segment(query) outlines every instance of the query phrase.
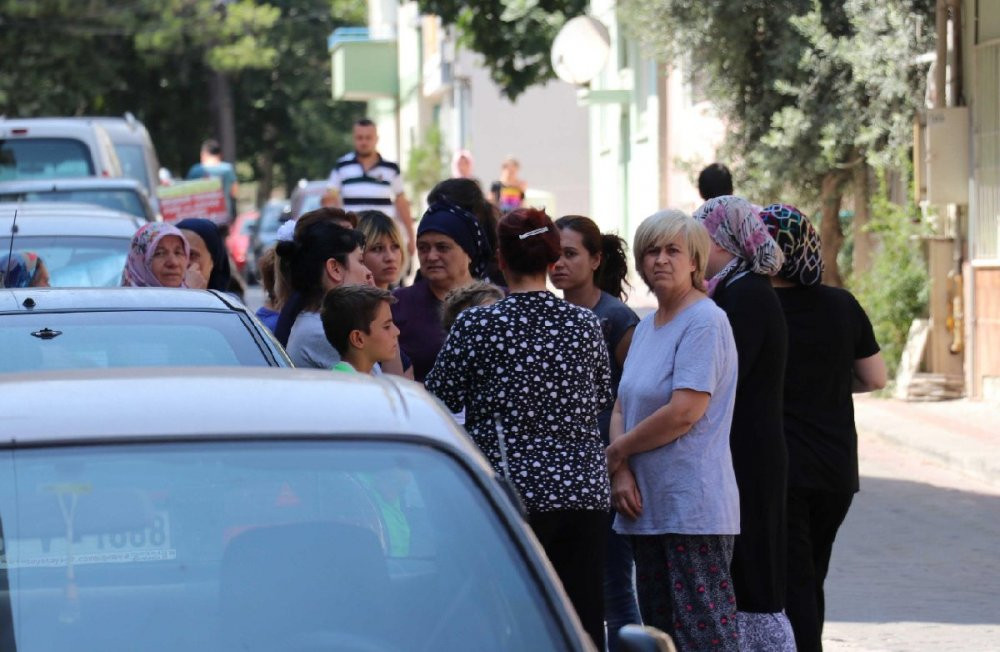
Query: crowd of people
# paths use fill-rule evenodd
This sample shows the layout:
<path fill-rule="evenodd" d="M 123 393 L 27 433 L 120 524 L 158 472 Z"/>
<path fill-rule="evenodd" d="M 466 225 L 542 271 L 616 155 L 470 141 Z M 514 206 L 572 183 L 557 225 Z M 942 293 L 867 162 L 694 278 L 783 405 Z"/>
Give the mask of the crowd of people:
<path fill-rule="evenodd" d="M 780 202 L 761 207 L 733 194 L 729 170 L 717 164 L 705 169 L 698 181 L 705 203 L 691 214 L 663 209 L 640 223 L 631 248 L 636 274 L 656 299 L 656 309 L 641 319 L 626 303 L 629 273 L 628 245 L 584 215 L 556 218 L 516 202 L 516 161 L 491 200 L 471 174 L 471 154 L 461 153 L 455 160 L 456 176 L 436 185 L 416 226 L 396 196 L 399 170 L 373 150 L 371 123 L 360 122 L 361 149 L 336 163 L 342 203 L 306 213 L 259 262 L 267 301 L 257 314 L 282 343 L 295 365 L 352 373 L 401 375 L 420 382 L 450 410 L 495 469 L 517 489 L 532 527 L 597 648 L 617 650 L 617 633 L 624 624 L 642 622 L 669 632 L 680 650 L 820 650 L 824 608 L 823 587 L 834 539 L 858 488 L 857 450 L 851 393 L 883 387 L 886 373 L 868 317 L 849 291 L 822 285 L 823 264 L 818 233 L 803 212 Z M 148 223 L 136 232 L 122 277 L 123 285 L 224 289 L 230 272 L 223 245 L 212 222 L 186 219 L 178 224 Z M 368 178 L 364 198 L 348 196 L 347 175 L 370 175 L 377 166 L 389 171 L 378 183 Z M 5 263 L 30 282 L 45 271 L 42 261 L 21 259 Z M 419 263 L 415 280 L 407 284 L 403 275 L 411 252 Z"/>

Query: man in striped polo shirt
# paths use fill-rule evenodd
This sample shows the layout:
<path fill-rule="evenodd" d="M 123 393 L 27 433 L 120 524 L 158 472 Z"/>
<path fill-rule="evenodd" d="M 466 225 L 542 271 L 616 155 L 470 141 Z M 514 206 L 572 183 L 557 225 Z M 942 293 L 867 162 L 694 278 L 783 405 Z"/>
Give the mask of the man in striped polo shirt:
<path fill-rule="evenodd" d="M 350 211 L 378 210 L 399 221 L 407 238 L 407 247 L 411 257 L 415 251 L 415 239 L 414 226 L 409 203 L 404 193 L 402 176 L 398 164 L 383 159 L 376 149 L 378 138 L 376 126 L 370 119 L 364 118 L 355 123 L 353 130 L 355 151 L 339 158 L 329 177 L 329 190 L 333 198 L 334 206 Z"/>

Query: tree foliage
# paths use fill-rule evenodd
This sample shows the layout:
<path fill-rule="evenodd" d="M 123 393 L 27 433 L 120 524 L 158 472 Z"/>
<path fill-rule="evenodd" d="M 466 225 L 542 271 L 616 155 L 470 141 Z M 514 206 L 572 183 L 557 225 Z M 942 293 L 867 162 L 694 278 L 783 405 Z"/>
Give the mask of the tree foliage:
<path fill-rule="evenodd" d="M 724 0 L 627 0 L 622 13 L 633 34 L 649 47 L 669 60 L 685 61 L 708 80 L 708 94 L 730 126 L 725 151 L 737 166 L 742 187 L 762 199 L 781 198 L 815 207 L 825 175 L 865 162 L 884 167 L 911 137 L 912 117 L 922 96 L 925 70 L 913 64 L 914 57 L 933 47 L 933 0 L 750 0 L 741 3 Z"/>
<path fill-rule="evenodd" d="M 507 97 L 513 100 L 532 85 L 547 81 L 554 76 L 550 55 L 551 45 L 560 28 L 570 18 L 584 13 L 588 5 L 587 0 L 484 0 L 470 4 L 459 0 L 417 0 L 421 12 L 435 14 L 447 25 L 454 25 L 458 28 L 460 44 L 483 55 L 493 80 Z"/>
<path fill-rule="evenodd" d="M 902 207 L 887 200 L 884 179 L 880 191 L 873 196 L 873 218 L 868 227 L 878 238 L 877 252 L 871 270 L 851 278 L 850 287 L 868 314 L 888 368 L 890 378 L 894 378 L 907 340 L 912 320 L 926 315 L 928 296 L 928 272 L 919 248 L 919 236 L 928 234 L 918 221 L 913 221 L 912 216 L 920 214 L 916 206 Z"/>
<path fill-rule="evenodd" d="M 707 93 L 729 125 L 723 156 L 732 162 L 741 192 L 761 202 L 779 200 L 822 211 L 821 228 L 829 282 L 840 283 L 836 257 L 843 238 L 838 219 L 841 199 L 854 182 L 855 200 L 867 206 L 867 178 L 869 166 L 888 167 L 910 139 L 912 118 L 923 96 L 926 70 L 914 64 L 915 56 L 932 48 L 934 0 L 745 0 L 626 0 L 622 14 L 631 31 L 648 47 L 668 60 L 683 61 L 707 80 Z"/>
<path fill-rule="evenodd" d="M 355 104 L 334 103 L 330 94 L 327 36 L 338 26 L 364 21 L 364 0 L 139 0 L 0 0 L 0 113 L 10 116 L 119 115 L 131 110 L 150 130 L 164 166 L 181 173 L 196 159 L 200 141 L 213 135 L 207 80 L 212 70 L 224 72 L 232 81 L 239 158 L 255 167 L 256 175 L 292 185 L 301 177 L 325 176 L 335 157 L 349 148 L 350 124 L 363 110 Z"/>

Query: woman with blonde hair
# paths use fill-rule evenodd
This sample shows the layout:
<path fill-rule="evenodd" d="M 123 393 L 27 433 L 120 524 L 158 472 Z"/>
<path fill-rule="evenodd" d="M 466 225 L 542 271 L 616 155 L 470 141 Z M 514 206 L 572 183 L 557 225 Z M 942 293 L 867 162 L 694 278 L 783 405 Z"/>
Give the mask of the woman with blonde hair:
<path fill-rule="evenodd" d="M 703 282 L 710 241 L 704 228 L 682 211 L 666 210 L 646 218 L 637 229 L 633 249 L 637 271 L 657 298 L 657 310 L 643 318 L 635 329 L 612 414 L 607 459 L 612 481 L 612 503 L 617 512 L 613 528 L 621 534 L 630 535 L 636 564 L 638 599 L 643 622 L 671 633 L 679 650 L 738 650 L 735 595 L 729 572 L 735 537 L 739 532 L 739 500 L 729 447 L 729 433 L 737 381 L 737 353 L 726 314 L 707 298 Z"/>

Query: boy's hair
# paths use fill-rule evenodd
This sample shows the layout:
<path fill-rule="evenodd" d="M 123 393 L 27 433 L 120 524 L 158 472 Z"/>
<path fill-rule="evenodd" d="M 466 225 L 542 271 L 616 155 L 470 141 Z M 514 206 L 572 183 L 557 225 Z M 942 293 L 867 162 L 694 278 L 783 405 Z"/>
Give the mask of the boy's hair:
<path fill-rule="evenodd" d="M 391 305 L 396 300 L 389 291 L 372 286 L 356 285 L 347 285 L 331 289 L 324 297 L 321 309 L 321 320 L 326 338 L 342 357 L 349 351 L 349 336 L 352 331 L 360 330 L 369 335 L 372 322 L 381 303 L 385 302 Z"/>
<path fill-rule="evenodd" d="M 468 285 L 451 290 L 444 298 L 442 306 L 442 322 L 445 332 L 449 331 L 460 313 L 468 308 L 482 305 L 488 300 L 499 301 L 505 298 L 504 292 L 500 287 L 485 281 L 478 281 Z"/>

